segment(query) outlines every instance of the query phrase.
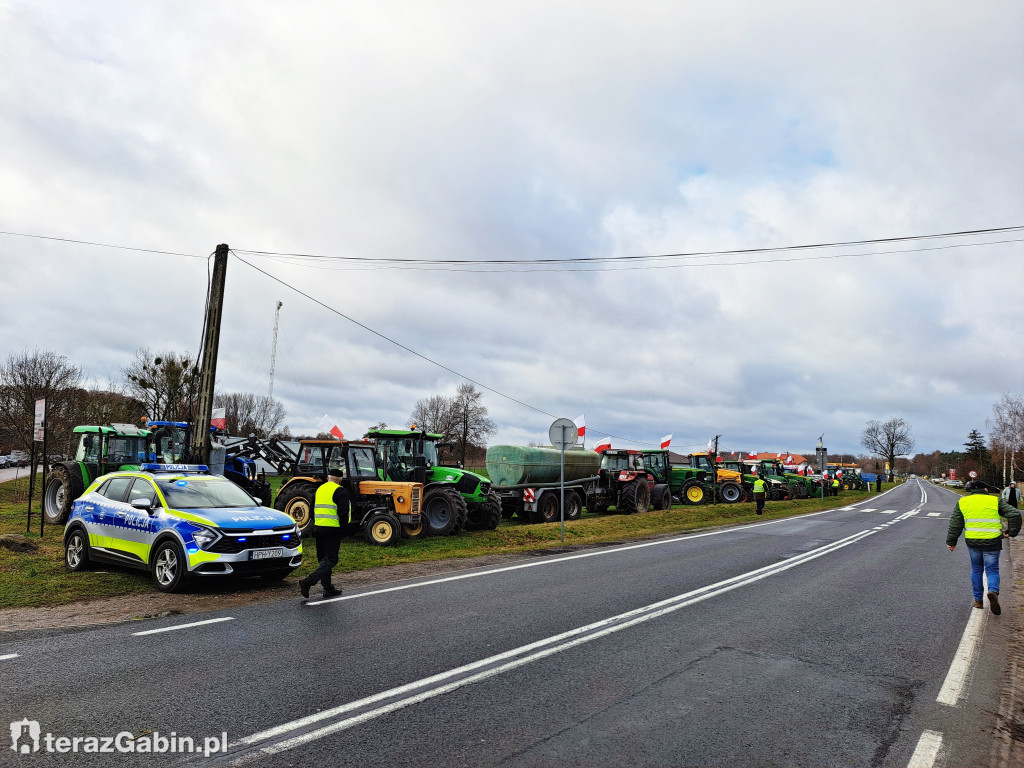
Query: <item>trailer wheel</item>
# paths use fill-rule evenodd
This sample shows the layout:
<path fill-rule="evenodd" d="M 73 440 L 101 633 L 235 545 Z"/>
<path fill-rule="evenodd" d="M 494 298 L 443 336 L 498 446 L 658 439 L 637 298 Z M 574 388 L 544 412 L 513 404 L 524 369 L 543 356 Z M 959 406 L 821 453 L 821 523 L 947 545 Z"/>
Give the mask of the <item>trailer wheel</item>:
<path fill-rule="evenodd" d="M 395 516 L 387 512 L 372 514 L 363 526 L 364 534 L 367 543 L 380 546 L 391 546 L 397 543 L 401 537 L 401 525 Z"/>
<path fill-rule="evenodd" d="M 84 490 L 78 467 L 70 468 L 62 463 L 52 467 L 46 478 L 43 497 L 43 512 L 47 525 L 57 525 L 65 522 L 70 512 L 73 501 L 79 497 Z"/>
<path fill-rule="evenodd" d="M 720 486 L 718 491 L 720 499 L 725 503 L 736 503 L 742 500 L 744 494 L 741 487 L 735 482 L 729 481 L 724 483 Z"/>
<path fill-rule="evenodd" d="M 579 520 L 582 514 L 582 503 L 579 495 L 574 492 L 570 492 L 566 498 L 565 520 Z"/>
<path fill-rule="evenodd" d="M 707 490 L 698 480 L 691 480 L 684 484 L 681 490 L 681 497 L 684 504 L 697 505 L 706 503 L 708 494 Z"/>
<path fill-rule="evenodd" d="M 279 493 L 274 503 L 274 508 L 289 515 L 296 523 L 303 537 L 312 535 L 314 524 L 314 513 L 315 486 L 307 482 L 298 482 L 286 486 Z"/>
<path fill-rule="evenodd" d="M 560 518 L 560 511 L 558 494 L 551 491 L 546 491 L 543 495 L 537 507 L 536 518 L 536 522 L 543 523 L 559 522 Z"/>

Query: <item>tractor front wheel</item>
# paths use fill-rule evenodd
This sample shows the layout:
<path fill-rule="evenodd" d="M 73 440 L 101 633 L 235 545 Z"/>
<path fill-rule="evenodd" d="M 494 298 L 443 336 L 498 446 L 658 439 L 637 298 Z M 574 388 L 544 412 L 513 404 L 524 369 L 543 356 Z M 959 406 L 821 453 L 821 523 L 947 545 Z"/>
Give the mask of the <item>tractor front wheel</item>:
<path fill-rule="evenodd" d="M 475 504 L 469 507 L 465 528 L 469 530 L 492 530 L 496 529 L 502 517 L 501 497 L 495 491 L 489 491 L 485 502 Z"/>
<path fill-rule="evenodd" d="M 736 503 L 742 500 L 744 496 L 743 491 L 740 485 L 732 481 L 728 481 L 721 484 L 718 491 L 719 497 L 724 503 Z"/>
<path fill-rule="evenodd" d="M 363 525 L 365 540 L 370 544 L 380 546 L 391 546 L 397 543 L 401 537 L 401 525 L 396 517 L 388 512 L 381 512 L 372 515 Z"/>
<path fill-rule="evenodd" d="M 708 498 L 708 491 L 698 480 L 691 480 L 684 484 L 681 490 L 681 497 L 684 503 L 690 505 L 697 505 L 706 503 Z"/>
<path fill-rule="evenodd" d="M 443 486 L 435 486 L 424 493 L 421 513 L 426 519 L 430 535 L 440 536 L 453 534 L 459 532 L 465 524 L 467 509 L 464 499 L 456 490 Z"/>

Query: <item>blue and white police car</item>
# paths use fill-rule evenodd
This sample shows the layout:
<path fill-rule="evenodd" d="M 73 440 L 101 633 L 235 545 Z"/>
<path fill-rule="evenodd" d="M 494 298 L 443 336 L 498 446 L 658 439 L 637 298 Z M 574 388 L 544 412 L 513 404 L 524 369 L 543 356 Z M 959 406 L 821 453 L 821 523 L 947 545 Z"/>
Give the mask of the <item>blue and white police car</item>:
<path fill-rule="evenodd" d="M 142 464 L 139 471 L 118 471 L 97 478 L 73 504 L 64 534 L 65 563 L 70 570 L 78 571 L 99 560 L 151 571 L 156 588 L 169 593 L 180 590 L 193 580 L 208 576 L 257 575 L 282 579 L 301 564 L 301 539 L 293 518 L 281 512 L 267 508 L 225 477 L 211 474 L 205 465 Z"/>

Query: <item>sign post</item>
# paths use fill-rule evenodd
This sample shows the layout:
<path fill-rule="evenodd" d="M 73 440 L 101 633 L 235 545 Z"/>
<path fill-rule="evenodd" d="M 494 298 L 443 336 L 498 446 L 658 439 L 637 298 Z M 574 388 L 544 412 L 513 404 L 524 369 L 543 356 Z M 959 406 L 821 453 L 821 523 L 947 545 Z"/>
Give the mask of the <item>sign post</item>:
<path fill-rule="evenodd" d="M 560 449 L 560 519 L 561 541 L 564 545 L 564 458 L 565 450 L 576 445 L 578 437 L 578 428 L 572 420 L 564 418 L 560 418 L 555 420 L 549 429 L 549 439 L 553 447 Z"/>

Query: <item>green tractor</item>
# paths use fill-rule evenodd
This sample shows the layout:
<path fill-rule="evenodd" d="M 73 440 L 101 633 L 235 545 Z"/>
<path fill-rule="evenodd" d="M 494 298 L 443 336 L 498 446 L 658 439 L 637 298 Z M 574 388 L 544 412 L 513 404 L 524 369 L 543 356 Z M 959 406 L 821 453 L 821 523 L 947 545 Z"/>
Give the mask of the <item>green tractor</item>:
<path fill-rule="evenodd" d="M 46 523 L 52 525 L 63 524 L 68 517 L 72 504 L 97 477 L 107 473 L 122 470 L 137 470 L 141 464 L 147 460 L 149 432 L 130 424 L 116 423 L 109 426 L 76 426 L 72 432 L 80 437 L 73 460 L 54 463 L 45 479 L 43 495 L 43 512 Z"/>
<path fill-rule="evenodd" d="M 654 479 L 654 485 L 651 495 L 651 499 L 654 510 L 661 511 L 670 509 L 672 505 L 673 490 L 671 485 L 673 476 L 669 458 L 669 451 L 662 449 L 642 450 L 644 465 L 647 471 Z"/>
<path fill-rule="evenodd" d="M 456 466 L 446 466 L 439 460 L 439 450 L 450 446 L 442 441 L 444 435 L 413 429 L 373 429 L 363 437 L 373 441 L 376 447 L 382 480 L 421 482 L 424 487 L 422 509 L 430 535 L 454 534 L 462 530 L 495 530 L 502 518 L 501 498 L 491 487 L 489 479 Z"/>
<path fill-rule="evenodd" d="M 792 473 L 786 473 L 782 462 L 777 459 L 762 459 L 755 461 L 745 462 L 755 470 L 757 475 L 766 481 L 768 499 L 774 501 L 787 499 L 806 498 L 815 486 L 810 478 L 804 478 Z"/>
<path fill-rule="evenodd" d="M 744 500 L 747 494 L 743 487 L 741 473 L 726 468 L 723 462 L 719 462 L 716 454 L 708 452 L 691 453 L 687 457 L 688 464 L 673 464 L 670 484 L 673 493 L 677 495 L 684 504 L 703 504 L 713 500 L 717 500 L 726 503 L 736 503 Z"/>

